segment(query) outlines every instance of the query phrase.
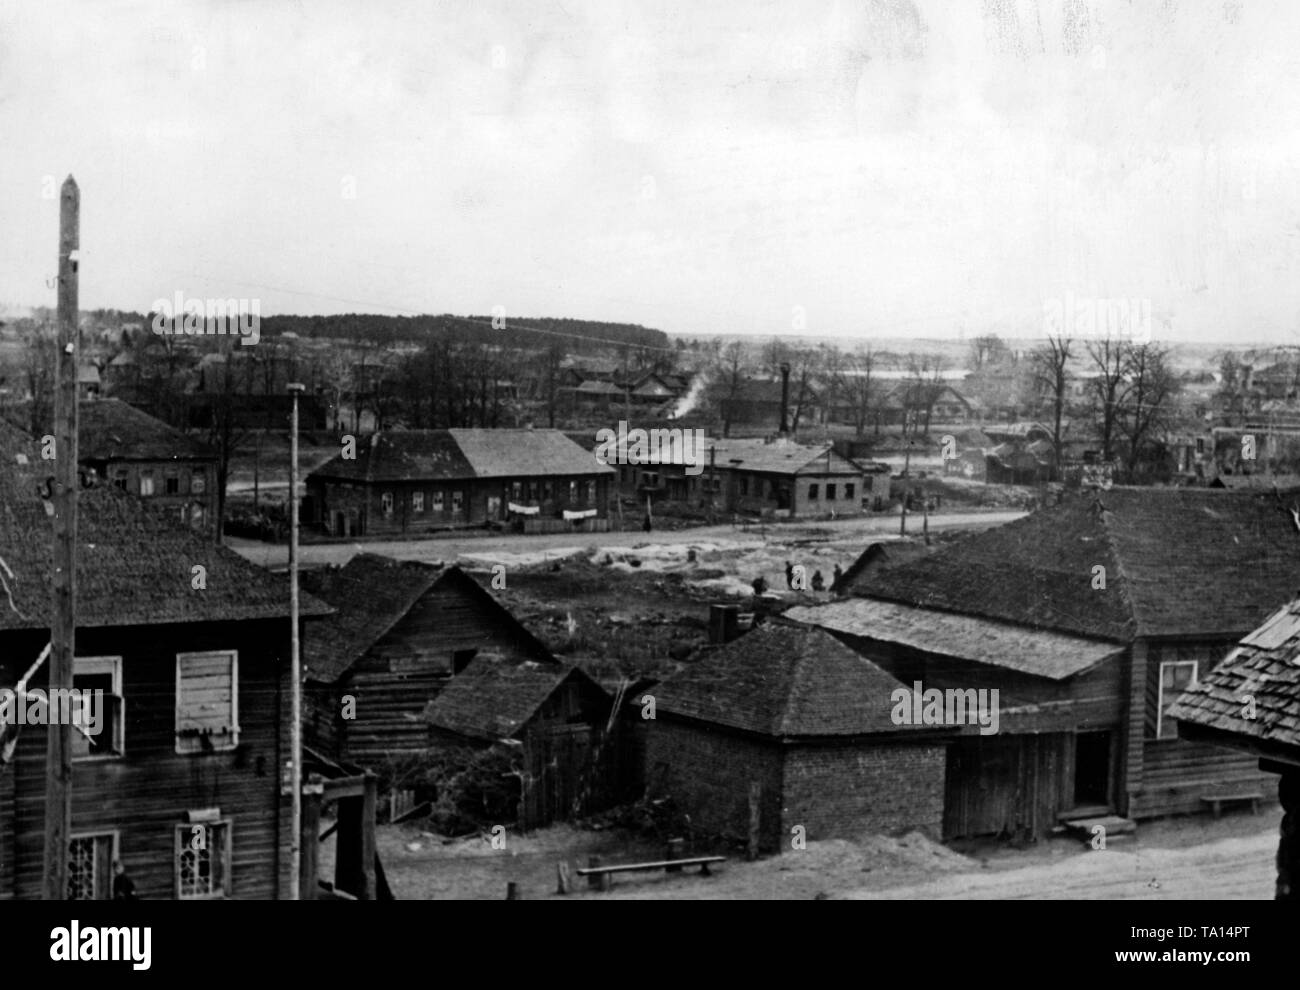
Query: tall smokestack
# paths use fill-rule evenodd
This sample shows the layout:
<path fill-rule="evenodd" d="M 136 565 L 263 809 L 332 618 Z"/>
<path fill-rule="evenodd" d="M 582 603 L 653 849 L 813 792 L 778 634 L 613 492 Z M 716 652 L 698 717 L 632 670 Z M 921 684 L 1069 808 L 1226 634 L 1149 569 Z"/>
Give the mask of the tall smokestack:
<path fill-rule="evenodd" d="M 790 364 L 782 363 L 780 367 L 782 378 L 782 392 L 780 412 L 779 435 L 783 437 L 788 435 L 789 430 L 788 423 Z"/>

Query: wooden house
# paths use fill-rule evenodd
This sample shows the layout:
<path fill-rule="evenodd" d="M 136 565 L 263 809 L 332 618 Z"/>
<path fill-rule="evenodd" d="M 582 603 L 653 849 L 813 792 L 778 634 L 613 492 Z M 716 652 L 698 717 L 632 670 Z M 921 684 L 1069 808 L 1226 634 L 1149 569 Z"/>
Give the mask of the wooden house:
<path fill-rule="evenodd" d="M 188 435 L 118 399 L 106 398 L 84 401 L 79 405 L 78 456 L 82 465 L 93 470 L 99 482 L 154 502 L 186 525 L 214 539 L 217 531 L 217 458 L 214 452 Z"/>
<path fill-rule="evenodd" d="M 281 769 L 289 758 L 290 666 L 289 592 L 286 582 L 185 527 L 151 502 L 107 486 L 81 491 L 77 551 L 77 617 L 74 688 L 103 692 L 98 732 L 74 732 L 68 895 L 75 900 L 111 897 L 114 861 L 120 861 L 142 899 L 276 898 L 285 895 L 290 864 L 290 797 L 282 788 Z M 34 441 L 5 430 L 0 448 L 0 689 L 26 688 L 28 702 L 47 685 L 48 663 L 37 663 L 50 639 L 52 510 L 37 494 L 44 474 Z M 0 747 L 0 898 L 38 898 L 42 889 L 47 728 L 6 722 Z M 329 611 L 310 595 L 302 596 L 302 615 L 306 620 Z"/>
<path fill-rule="evenodd" d="M 420 718 L 430 732 L 431 743 L 464 743 L 476 748 L 517 744 L 520 750 L 520 792 L 515 815 L 521 829 L 531 829 L 599 809 L 607 792 L 600 768 L 610 765 L 610 752 L 601 749 L 608 740 L 612 702 L 605 690 L 578 667 L 551 661 L 522 660 L 489 651 L 476 656 L 424 709 Z"/>
<path fill-rule="evenodd" d="M 921 829 L 937 836 L 943 814 L 946 729 L 893 722 L 893 693 L 904 685 L 823 631 L 768 623 L 724 645 L 644 693 L 654 699 L 655 719 L 646 721 L 646 776 L 653 793 L 670 796 L 698 829 L 717 835 L 746 840 L 751 832 L 751 806 L 757 818 L 758 850 L 766 853 L 788 848 L 796 826 L 803 826 L 805 839 L 856 837 L 865 832 Z"/>
<path fill-rule="evenodd" d="M 1167 712 L 1178 724 L 1179 736 L 1192 742 L 1221 746 L 1259 760 L 1260 770 L 1277 776 L 1279 797 L 1284 813 L 1276 861 L 1277 868 L 1276 899 L 1300 901 L 1300 743 L 1300 641 L 1300 598 L 1282 607 L 1238 643 L 1209 670 L 1190 685 Z M 1238 790 L 1225 790 L 1207 797 L 1218 812 L 1220 804 L 1235 800 L 1257 801 L 1263 793 Z"/>
<path fill-rule="evenodd" d="M 853 580 L 850 592 L 863 598 L 791 610 L 786 618 L 823 627 L 900 679 L 947 689 L 999 688 L 1003 709 L 997 737 L 957 741 L 950 746 L 944 837 L 1020 832 L 1043 836 L 1060 820 L 1115 813 L 1132 819 L 1203 810 L 1207 793 L 1246 786 L 1270 795 L 1276 786 L 1249 756 L 1180 737 L 1168 711 L 1178 696 L 1300 585 L 1300 556 L 1292 516 L 1274 495 L 1191 489 L 1117 489 L 1072 495 L 1021 520 L 962 539 L 917 560 L 867 570 Z"/>
<path fill-rule="evenodd" d="M 612 470 L 558 431 L 523 429 L 444 429 L 378 432 L 309 474 L 303 520 L 337 536 L 403 534 L 513 522 L 526 531 L 604 530 L 608 527 L 607 507 Z"/>
<path fill-rule="evenodd" d="M 306 665 L 305 737 L 309 746 L 330 757 L 372 767 L 394 758 L 428 749 L 428 728 L 419 718 L 425 707 L 482 651 L 490 650 L 520 660 L 556 665 L 553 656 L 487 591 L 457 567 L 443 569 L 416 562 L 401 562 L 374 554 L 358 554 L 344 566 L 302 573 L 302 586 L 336 611 L 313 626 L 305 645 Z"/>

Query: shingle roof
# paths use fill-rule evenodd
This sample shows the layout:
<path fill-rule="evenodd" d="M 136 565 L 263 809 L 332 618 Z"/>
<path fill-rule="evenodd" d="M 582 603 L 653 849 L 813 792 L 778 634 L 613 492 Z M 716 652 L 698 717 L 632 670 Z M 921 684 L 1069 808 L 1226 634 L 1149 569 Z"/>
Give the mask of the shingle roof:
<path fill-rule="evenodd" d="M 653 692 L 658 710 L 776 738 L 838 736 L 907 731 L 910 727 L 893 725 L 891 693 L 902 686 L 896 679 L 822 630 L 765 623 L 662 682 Z"/>
<path fill-rule="evenodd" d="M 1300 536 L 1286 508 L 1295 497 L 1191 488 L 1114 488 L 1100 493 L 1080 493 L 1022 519 L 965 538 L 920 560 L 867 571 L 855 584 L 855 594 L 1121 642 L 1137 636 L 1241 635 L 1300 588 Z M 1105 567 L 1106 589 L 1093 589 L 1093 567 Z"/>
<path fill-rule="evenodd" d="M 401 561 L 375 554 L 362 553 L 352 557 L 346 565 L 302 573 L 302 586 L 335 609 L 335 614 L 312 628 L 308 665 L 309 679 L 332 684 L 392 628 L 435 586 L 448 583 L 486 603 L 500 625 L 512 628 L 533 657 L 549 659 L 551 654 L 489 593 L 458 567 L 443 568 L 412 561 Z"/>
<path fill-rule="evenodd" d="M 612 473 L 612 469 L 596 461 L 592 453 L 571 442 L 561 431 L 517 429 L 447 429 L 433 430 L 385 431 L 372 435 L 369 442 L 358 442 L 355 459 L 344 459 L 342 453 L 312 473 L 310 477 L 373 482 L 457 480 L 568 475 L 592 475 Z"/>
<path fill-rule="evenodd" d="M 978 617 L 929 610 L 872 599 L 858 598 L 816 606 L 799 606 L 784 612 L 782 618 L 862 638 L 894 643 L 938 655 L 964 659 L 1059 681 L 1077 675 L 1124 650 L 1118 643 L 1050 632 Z"/>
<path fill-rule="evenodd" d="M 1287 747 L 1300 754 L 1300 633 L 1300 598 L 1280 609 L 1249 635 L 1210 672 L 1201 676 L 1196 685 L 1181 694 L 1168 714 L 1180 721 L 1230 733 L 1250 743 Z M 1254 718 L 1246 718 L 1246 697 L 1254 699 Z"/>
<path fill-rule="evenodd" d="M 230 549 L 215 545 L 151 503 L 107 486 L 81 490 L 78 496 L 77 627 L 145 625 L 286 617 L 289 613 L 288 579 L 261 569 Z M 0 561 L 0 629 L 47 629 L 51 612 L 52 518 L 38 494 L 38 485 L 49 475 L 48 462 L 40 461 L 35 441 L 5 424 L 0 427 Z M 326 614 L 329 607 L 305 594 L 300 603 L 303 617 Z M 204 567 L 204 589 L 194 589 L 194 566 Z M 19 453 L 28 463 L 18 463 Z"/>
<path fill-rule="evenodd" d="M 118 399 L 105 398 L 82 401 L 78 408 L 78 457 L 83 460 L 109 460 L 122 459 L 145 460 L 215 460 L 215 453 L 186 434 Z"/>
<path fill-rule="evenodd" d="M 479 739 L 494 740 L 511 737 L 525 726 L 551 694 L 571 677 L 584 679 L 603 694 L 603 689 L 577 667 L 561 663 L 545 664 L 508 658 L 496 653 L 485 653 L 477 656 L 425 708 L 422 718 L 436 728 Z"/>

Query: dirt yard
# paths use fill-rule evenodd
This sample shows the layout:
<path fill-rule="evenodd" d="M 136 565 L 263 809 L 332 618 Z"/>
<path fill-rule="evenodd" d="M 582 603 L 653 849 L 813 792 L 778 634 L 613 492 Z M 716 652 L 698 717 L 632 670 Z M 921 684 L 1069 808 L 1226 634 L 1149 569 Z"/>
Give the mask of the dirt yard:
<path fill-rule="evenodd" d="M 991 842 L 967 848 L 964 855 L 915 833 L 897 838 L 865 836 L 858 840 L 809 841 L 806 849 L 747 863 L 734 854 L 705 878 L 692 868 L 679 875 L 641 873 L 618 876 L 610 893 L 590 892 L 578 877 L 569 898 L 672 899 L 1063 899 L 1272 899 L 1280 809 L 1274 804 L 1255 816 L 1245 812 L 1225 815 L 1222 820 L 1190 816 L 1143 824 L 1136 838 L 1113 842 L 1102 852 L 1075 840 L 1060 837 L 1022 850 Z M 504 899 L 507 882 L 515 882 L 523 899 L 556 898 L 556 863 L 565 859 L 574 870 L 596 854 L 607 864 L 661 858 L 663 850 L 615 831 L 590 832 L 563 825 L 524 836 L 506 834 L 506 849 L 493 849 L 486 836 L 447 841 L 412 826 L 381 826 L 378 845 L 389 881 L 398 899 Z"/>

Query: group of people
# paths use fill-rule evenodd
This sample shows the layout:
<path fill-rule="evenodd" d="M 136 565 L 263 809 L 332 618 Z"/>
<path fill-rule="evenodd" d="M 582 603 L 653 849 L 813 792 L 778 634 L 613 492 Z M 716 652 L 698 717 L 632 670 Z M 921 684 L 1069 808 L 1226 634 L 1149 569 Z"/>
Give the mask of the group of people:
<path fill-rule="evenodd" d="M 796 587 L 795 580 L 795 566 L 788 559 L 785 563 L 785 574 L 788 590 L 808 590 L 802 587 Z M 820 569 L 814 571 L 809 583 L 811 591 L 820 592 L 826 590 L 825 581 Z M 756 597 L 764 594 L 768 589 L 768 582 L 761 574 L 751 583 Z M 834 566 L 832 588 L 838 584 L 843 575 L 842 567 L 838 563 Z"/>

